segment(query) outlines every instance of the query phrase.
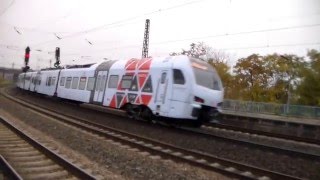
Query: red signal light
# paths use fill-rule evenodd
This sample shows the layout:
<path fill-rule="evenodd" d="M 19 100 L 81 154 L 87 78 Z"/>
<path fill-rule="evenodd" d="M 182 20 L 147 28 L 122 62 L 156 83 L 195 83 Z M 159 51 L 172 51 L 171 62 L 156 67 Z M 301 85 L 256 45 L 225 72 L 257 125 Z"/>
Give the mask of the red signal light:
<path fill-rule="evenodd" d="M 28 64 L 30 56 L 30 49 L 28 46 L 25 50 L 25 66 L 28 66 Z"/>

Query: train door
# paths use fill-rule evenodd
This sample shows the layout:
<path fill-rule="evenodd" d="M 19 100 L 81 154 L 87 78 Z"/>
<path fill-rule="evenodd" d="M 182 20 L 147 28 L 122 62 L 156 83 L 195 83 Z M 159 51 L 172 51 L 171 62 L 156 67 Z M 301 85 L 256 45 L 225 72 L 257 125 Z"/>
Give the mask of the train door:
<path fill-rule="evenodd" d="M 103 100 L 103 105 L 112 107 L 113 108 L 117 108 L 117 104 L 116 99 L 117 89 L 119 81 L 119 80 L 121 77 L 121 76 L 114 74 L 110 74 L 108 82 L 107 89 L 105 93 L 104 102 Z M 119 93 L 119 96 L 121 96 L 125 93 Z"/>
<path fill-rule="evenodd" d="M 39 82 L 41 78 L 39 73 L 37 73 L 35 79 L 35 83 L 33 91 L 37 92 L 36 91 L 36 88 L 39 84 Z"/>
<path fill-rule="evenodd" d="M 172 96 L 172 100 L 179 102 L 188 102 L 190 94 L 189 91 L 184 74 L 183 73 L 180 69 L 173 69 L 173 81 Z"/>
<path fill-rule="evenodd" d="M 31 76 L 30 80 L 29 89 L 31 91 L 35 90 L 34 89 L 35 83 L 34 85 L 36 73 L 32 73 Z"/>
<path fill-rule="evenodd" d="M 108 71 L 98 71 L 96 83 L 94 93 L 93 101 L 97 103 L 102 103 L 103 99 L 104 91 L 105 91 L 106 83 L 107 79 Z"/>
<path fill-rule="evenodd" d="M 156 111 L 164 113 L 167 113 L 169 110 L 169 104 L 170 102 L 168 101 L 169 97 L 167 96 L 171 94 L 168 91 L 169 87 L 170 75 L 170 71 L 168 70 L 163 70 L 161 73 L 161 75 L 158 81 L 156 92 L 155 105 L 156 103 Z"/>

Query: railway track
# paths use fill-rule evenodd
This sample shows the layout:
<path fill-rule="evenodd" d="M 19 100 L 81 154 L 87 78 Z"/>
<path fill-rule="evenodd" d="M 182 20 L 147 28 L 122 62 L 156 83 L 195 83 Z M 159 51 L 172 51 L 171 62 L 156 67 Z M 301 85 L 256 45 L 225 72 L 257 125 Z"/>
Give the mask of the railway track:
<path fill-rule="evenodd" d="M 270 132 L 251 129 L 235 126 L 224 124 L 217 122 L 210 122 L 202 126 L 203 129 L 211 131 L 212 129 L 216 128 L 220 130 L 229 130 L 242 133 L 247 133 L 253 135 L 265 136 L 269 138 L 276 138 L 280 140 L 292 141 L 295 142 L 299 143 L 301 142 L 311 144 L 320 145 L 320 141 L 319 140 L 305 137 L 301 137 L 292 135 L 282 134 Z M 189 131 L 192 133 L 197 133 L 201 134 L 205 136 L 210 136 L 210 133 L 194 130 L 191 128 L 181 128 L 181 130 L 185 131 Z M 109 110 L 107 111 L 102 111 L 104 112 L 119 115 L 119 111 L 122 111 L 120 110 Z M 123 112 L 123 116 L 127 116 L 125 114 L 127 113 Z M 74 103 L 66 102 L 67 103 L 73 104 L 74 106 Z M 92 109 L 97 110 L 92 107 L 89 108 Z M 217 134 L 212 136 L 217 137 Z M 166 124 L 162 124 L 165 125 L 166 127 Z M 278 146 L 277 149 L 279 149 Z"/>
<path fill-rule="evenodd" d="M 42 145 L 38 141 L 21 131 L 20 129 L 3 118 L 0 118 L 0 154 L 2 155 L 0 159 L 0 165 L 4 172 L 6 178 L 11 179 L 96 179 L 92 176 L 80 168 L 74 165 L 64 158 Z"/>
<path fill-rule="evenodd" d="M 153 156 L 159 156 L 165 159 L 169 159 L 190 164 L 199 167 L 210 170 L 215 171 L 234 178 L 247 179 L 299 179 L 301 178 L 289 175 L 251 166 L 246 164 L 241 163 L 221 158 L 208 154 L 192 150 L 186 149 L 169 144 L 144 137 L 112 128 L 83 119 L 67 115 L 62 115 L 52 110 L 37 106 L 12 97 L 10 95 L 4 94 L 4 96 L 11 100 L 24 106 L 63 122 L 81 129 L 103 137 L 110 141 L 114 141 L 137 149 L 143 152 L 147 152 Z"/>
<path fill-rule="evenodd" d="M 22 179 L 22 178 L 9 163 L 1 154 L 0 156 L 0 179 L 18 179 L 18 180 Z"/>
<path fill-rule="evenodd" d="M 246 133 L 259 135 L 277 138 L 281 139 L 294 141 L 298 142 L 302 142 L 312 144 L 320 145 L 320 141 L 317 139 L 309 138 L 305 137 L 301 137 L 292 135 L 285 134 L 275 133 L 264 131 L 262 131 L 254 129 L 250 129 L 232 125 L 215 122 L 211 122 L 213 123 L 208 123 L 203 126 L 203 127 L 208 129 L 212 128 L 216 128 L 230 130 Z"/>

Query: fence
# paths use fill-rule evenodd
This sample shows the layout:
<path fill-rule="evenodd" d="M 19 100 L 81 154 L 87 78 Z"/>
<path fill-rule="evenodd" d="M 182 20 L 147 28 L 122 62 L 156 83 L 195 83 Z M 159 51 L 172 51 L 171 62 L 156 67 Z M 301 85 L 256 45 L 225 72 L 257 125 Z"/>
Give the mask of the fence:
<path fill-rule="evenodd" d="M 282 116 L 300 117 L 315 118 L 320 120 L 320 107 L 307 106 L 295 105 L 290 105 L 288 106 L 285 104 L 266 103 L 258 102 L 242 101 L 234 100 L 225 99 L 227 100 L 224 100 L 222 109 L 236 111 L 253 113 L 270 114 Z"/>

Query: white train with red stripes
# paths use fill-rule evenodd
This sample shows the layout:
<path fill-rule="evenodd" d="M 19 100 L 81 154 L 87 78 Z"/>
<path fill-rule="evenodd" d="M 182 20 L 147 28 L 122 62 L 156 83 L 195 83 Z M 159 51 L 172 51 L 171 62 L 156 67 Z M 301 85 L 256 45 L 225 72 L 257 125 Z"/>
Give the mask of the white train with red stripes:
<path fill-rule="evenodd" d="M 162 58 L 153 58 L 122 60 L 110 60 L 95 64 L 69 66 L 69 67 L 58 69 L 47 69 L 35 72 L 21 73 L 18 78 L 17 85 L 19 88 L 43 94 L 85 103 L 90 103 L 107 107 L 121 109 L 125 109 L 130 117 L 152 120 L 162 119 L 171 122 L 181 122 L 188 121 L 195 125 L 200 125 L 204 122 L 210 120 L 219 113 L 223 98 L 223 88 L 220 78 L 214 68 L 206 62 L 187 56 L 171 56 Z"/>

